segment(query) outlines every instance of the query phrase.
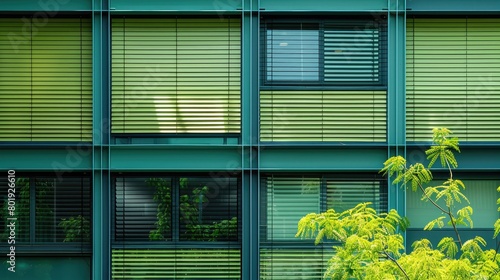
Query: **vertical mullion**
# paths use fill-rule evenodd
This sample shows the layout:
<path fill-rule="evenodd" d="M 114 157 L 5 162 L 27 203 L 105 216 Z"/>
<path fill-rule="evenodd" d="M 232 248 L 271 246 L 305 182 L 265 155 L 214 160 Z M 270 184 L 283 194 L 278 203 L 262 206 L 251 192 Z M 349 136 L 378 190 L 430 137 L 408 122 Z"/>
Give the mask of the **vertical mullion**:
<path fill-rule="evenodd" d="M 324 39 L 325 25 L 324 21 L 320 21 L 318 25 L 318 37 L 319 35 L 318 42 L 319 46 L 318 47 L 319 57 L 318 55 L 319 60 L 318 64 L 319 84 L 321 85 L 325 85 L 325 41 Z"/>

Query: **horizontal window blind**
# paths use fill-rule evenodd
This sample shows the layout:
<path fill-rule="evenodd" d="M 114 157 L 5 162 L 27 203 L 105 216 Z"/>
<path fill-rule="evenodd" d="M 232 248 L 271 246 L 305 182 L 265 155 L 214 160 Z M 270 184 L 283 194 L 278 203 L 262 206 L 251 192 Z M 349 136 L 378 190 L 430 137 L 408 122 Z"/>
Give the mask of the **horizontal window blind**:
<path fill-rule="evenodd" d="M 116 241 L 136 241 L 159 240 L 170 240 L 172 235 L 172 191 L 171 187 L 172 183 L 170 178 L 127 178 L 121 177 L 115 179 L 115 223 L 114 232 Z M 161 215 L 163 223 L 157 224 L 159 215 Z M 158 203 L 162 203 L 161 207 Z"/>
<path fill-rule="evenodd" d="M 311 141 L 370 142 L 386 142 L 386 91 L 275 91 L 260 91 L 260 127 L 261 141 L 270 141 L 274 142 L 285 141 Z"/>
<path fill-rule="evenodd" d="M 266 209 L 261 218 L 261 241 L 301 241 L 294 236 L 297 232 L 298 223 L 301 218 L 310 213 L 319 213 L 332 208 L 339 212 L 349 209 L 363 202 L 371 202 L 373 208 L 380 212 L 387 212 L 387 187 L 378 180 L 342 180 L 320 176 L 272 176 L 264 177 L 262 182 L 263 188 L 261 195 L 262 209 Z"/>
<path fill-rule="evenodd" d="M 273 177 L 266 178 L 264 182 L 266 191 L 262 200 L 265 201 L 266 217 L 262 226 L 268 239 L 277 240 L 296 240 L 295 235 L 297 232 L 297 226 L 300 219 L 307 214 L 312 212 L 317 213 L 321 212 L 320 203 L 320 178 L 294 177 Z"/>
<path fill-rule="evenodd" d="M 406 119 L 408 141 L 430 141 L 430 131 L 435 127 L 446 127 L 450 129 L 463 141 L 500 141 L 500 135 L 500 30 L 500 19 L 472 18 L 438 19 L 415 18 L 407 20 L 407 45 L 406 49 L 407 57 Z"/>
<path fill-rule="evenodd" d="M 381 186 L 380 181 L 347 181 L 327 180 L 326 185 L 327 191 L 326 195 L 327 207 L 329 209 L 333 209 L 337 212 L 341 212 L 354 207 L 358 204 L 364 202 L 370 202 L 373 204 L 370 206 L 377 210 L 379 213 L 387 211 L 387 188 Z"/>
<path fill-rule="evenodd" d="M 380 81 L 380 29 L 373 23 L 368 23 L 361 25 L 347 22 L 334 24 L 330 23 L 325 23 L 324 30 L 324 78 L 325 82 L 348 82 L 352 83 L 361 82 L 368 82 L 375 83 Z"/>
<path fill-rule="evenodd" d="M 82 18 L 52 18 L 43 24 L 33 23 L 31 19 L 9 18 L 2 18 L 0 24 L 0 141 L 92 141 L 92 47 L 91 20 Z"/>
<path fill-rule="evenodd" d="M 35 215 L 35 242 L 71 242 L 90 243 L 91 231 L 91 221 L 90 217 L 91 201 L 90 178 L 64 178 L 64 180 L 60 180 L 56 178 L 34 178 L 35 196 L 35 204 L 36 208 Z"/>
<path fill-rule="evenodd" d="M 500 180 L 478 180 L 469 179 L 467 180 L 462 180 L 466 187 L 462 192 L 469 200 L 471 207 L 475 210 L 472 216 L 474 229 L 492 229 L 495 222 L 499 217 L 498 206 L 496 202 L 500 195 L 495 189 L 500 185 Z M 423 229 L 427 223 L 443 215 L 442 212 L 437 209 L 430 202 L 422 201 L 422 191 L 415 192 L 407 191 L 407 216 L 411 223 L 410 228 L 416 228 Z M 446 180 L 434 180 L 429 183 L 430 186 L 439 186 Z M 456 210 L 460 209 L 468 205 L 463 199 L 461 203 L 456 204 Z M 444 197 L 439 203 L 442 207 L 446 207 Z M 451 228 L 451 226 L 445 224 L 445 228 Z"/>
<path fill-rule="evenodd" d="M 217 18 L 166 18 L 162 19 L 114 18 L 112 22 L 112 133 L 165 133 L 172 134 L 195 133 L 240 133 L 240 127 L 241 23 L 241 19 Z"/>
<path fill-rule="evenodd" d="M 141 249 L 112 249 L 112 279 L 220 279 L 241 279 L 241 251 L 238 249 L 151 249 L 147 250 Z"/>
<path fill-rule="evenodd" d="M 328 265 L 328 261 L 333 255 L 333 250 L 328 250 L 320 248 L 296 249 L 286 248 L 288 249 L 260 249 L 260 280 L 287 280 L 291 279 L 316 280 L 322 279 Z"/>

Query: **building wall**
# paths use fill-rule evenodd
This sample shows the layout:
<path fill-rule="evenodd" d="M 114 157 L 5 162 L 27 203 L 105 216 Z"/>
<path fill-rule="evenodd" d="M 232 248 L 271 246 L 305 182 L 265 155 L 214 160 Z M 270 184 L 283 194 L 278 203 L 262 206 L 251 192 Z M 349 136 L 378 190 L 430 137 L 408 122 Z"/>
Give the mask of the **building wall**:
<path fill-rule="evenodd" d="M 1 279 L 63 279 L 71 272 L 82 279 L 208 279 L 321 279 L 332 245 L 314 246 L 312 241 L 294 238 L 297 220 L 306 213 L 334 208 L 343 209 L 362 201 L 372 201 L 379 210 L 395 209 L 417 221 L 406 234 L 407 245 L 424 235 L 419 224 L 433 215 L 417 199 L 377 173 L 388 156 L 403 155 L 411 162 L 424 161 L 432 127 L 450 127 L 462 141 L 457 174 L 467 180 L 469 195 L 479 210 L 475 229 L 467 233 L 492 233 L 490 221 L 498 217 L 492 196 L 497 196 L 500 117 L 499 67 L 500 44 L 497 14 L 500 6 L 496 1 L 355 1 L 315 1 L 247 0 L 185 1 L 71 0 L 23 1 L 4 0 L 0 5 L 0 168 L 8 179 L 8 170 L 15 170 L 19 224 L 16 273 L 7 272 L 8 263 L 0 273 Z M 62 221 L 75 221 L 72 228 L 85 229 L 73 237 Z M 6 197 L 8 187 L 2 187 L 2 197 Z M 0 248 L 8 253 L 7 241 Z"/>

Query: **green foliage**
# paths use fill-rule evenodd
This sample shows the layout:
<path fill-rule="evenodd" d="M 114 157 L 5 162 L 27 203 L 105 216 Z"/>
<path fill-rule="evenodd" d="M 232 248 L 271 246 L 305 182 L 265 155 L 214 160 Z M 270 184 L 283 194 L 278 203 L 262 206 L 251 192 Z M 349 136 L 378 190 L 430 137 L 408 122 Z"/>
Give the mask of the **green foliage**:
<path fill-rule="evenodd" d="M 63 229 L 65 236 L 63 242 L 79 242 L 77 241 L 90 242 L 90 222 L 84 216 L 79 215 L 76 217 L 71 217 L 68 219 L 63 218 L 59 224 L 59 226 Z"/>
<path fill-rule="evenodd" d="M 170 231 L 171 223 L 171 210 L 172 206 L 171 191 L 171 187 L 169 182 L 164 179 L 158 178 L 150 178 L 145 182 L 150 186 L 155 187 L 155 193 L 152 199 L 158 204 L 157 209 L 157 220 L 155 223 L 156 229 L 151 231 L 150 230 L 149 239 L 152 240 L 165 240 L 168 232 Z"/>
<path fill-rule="evenodd" d="M 433 144 L 426 152 L 429 162 L 426 168 L 421 162 L 407 166 L 407 162 L 402 156 L 389 157 L 380 172 L 392 178 L 394 183 L 422 193 L 422 200 L 432 204 L 440 215 L 425 226 L 424 230 L 431 230 L 435 227 L 442 228 L 446 223 L 452 227 L 455 235 L 443 237 L 435 249 L 427 238 L 412 243 L 413 250 L 409 253 L 405 251 L 402 233 L 408 227 L 409 221 L 393 210 L 388 213 L 378 213 L 367 203 L 362 203 L 353 208 L 339 213 L 332 209 L 320 214 L 312 213 L 308 214 L 299 221 L 297 237 L 314 238 L 316 244 L 329 240 L 337 241 L 338 245 L 334 246 L 334 256 L 330 259 L 325 275 L 325 279 L 426 279 L 500 279 L 500 254 L 496 250 L 485 250 L 486 240 L 480 236 L 462 242 L 458 226 L 473 226 L 473 208 L 469 205 L 456 209 L 459 203 L 469 204 L 469 200 L 462 192 L 466 186 L 461 180 L 453 179 L 452 169 L 458 166 L 454 153 L 460 151 L 458 139 L 451 136 L 450 129 L 433 129 Z M 442 166 L 448 169 L 450 177 L 439 186 L 426 186 L 433 178 L 430 168 L 439 160 Z M 500 218 L 494 223 L 494 238 L 500 233 Z M 496 202 L 500 205 L 500 199 Z"/>
<path fill-rule="evenodd" d="M 181 223 L 185 227 L 184 236 L 193 241 L 216 241 L 225 238 L 233 238 L 237 236 L 237 229 L 238 225 L 237 218 L 233 217 L 228 220 L 223 220 L 209 224 L 202 223 L 201 218 L 203 204 L 208 202 L 207 194 L 209 190 L 207 186 L 200 186 L 192 189 L 191 193 L 180 195 L 179 200 L 180 219 Z M 164 179 L 158 178 L 149 178 L 146 183 L 155 188 L 154 201 L 158 203 L 157 210 L 157 220 L 155 223 L 156 229 L 150 231 L 149 240 L 165 240 L 171 230 L 172 212 L 172 193 L 170 183 Z M 180 178 L 179 185 L 181 190 L 186 190 L 188 187 L 188 178 Z"/>

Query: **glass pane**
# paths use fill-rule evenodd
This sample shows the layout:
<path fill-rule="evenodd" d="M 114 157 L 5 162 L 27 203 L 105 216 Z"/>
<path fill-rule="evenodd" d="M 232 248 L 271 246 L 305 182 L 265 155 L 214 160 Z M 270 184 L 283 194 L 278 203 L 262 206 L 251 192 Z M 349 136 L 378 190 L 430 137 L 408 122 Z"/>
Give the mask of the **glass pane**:
<path fill-rule="evenodd" d="M 370 206 L 380 212 L 387 212 L 387 195 L 381 192 L 380 182 L 374 182 L 366 181 L 368 182 L 356 181 L 339 181 L 327 180 L 327 209 L 333 209 L 337 212 L 341 212 L 354 207 L 358 204 L 364 202 L 370 202 L 373 204 Z"/>
<path fill-rule="evenodd" d="M 15 184 L 14 191 L 8 191 L 8 189 L 13 189 L 8 187 L 7 182 L 0 184 L 0 201 L 1 205 L 0 220 L 0 227 L 2 230 L 0 236 L 2 240 L 8 240 L 10 235 L 10 230 L 9 225 L 14 224 L 15 226 L 15 240 L 16 244 L 29 242 L 30 236 L 30 221 L 29 217 L 30 213 L 30 195 L 29 178 L 17 178 Z M 11 194 L 11 198 L 9 201 L 9 193 L 14 193 L 14 198 Z M 5 243 L 7 246 L 7 241 Z"/>
<path fill-rule="evenodd" d="M 238 241 L 238 191 L 236 178 L 227 178 L 223 180 L 208 178 L 191 178 L 180 178 L 179 182 L 180 188 L 179 206 L 180 208 L 180 240 L 203 241 Z"/>
<path fill-rule="evenodd" d="M 167 178 L 116 178 L 115 208 L 115 239 L 118 241 L 145 241 L 150 240 L 154 241 L 167 240 L 171 240 L 172 222 L 172 203 L 171 194 L 172 192 L 171 179 Z"/>
<path fill-rule="evenodd" d="M 266 56 L 267 66 L 267 81 L 319 81 L 319 33 L 317 24 L 297 24 L 295 25 L 289 25 L 282 28 L 273 26 L 267 30 L 266 36 L 267 44 Z"/>
<path fill-rule="evenodd" d="M 90 242 L 91 231 L 90 214 L 91 201 L 90 196 L 90 180 L 87 178 L 65 178 L 61 180 L 54 178 L 35 178 L 36 207 L 35 218 L 35 228 L 36 232 L 35 239 L 38 242 Z"/>
<path fill-rule="evenodd" d="M 320 182 L 319 178 L 281 178 L 273 177 L 267 179 L 267 221 L 264 221 L 264 226 L 267 227 L 267 239 L 278 240 L 300 240 L 295 237 L 299 220 L 307 214 L 313 212 L 320 213 Z"/>
<path fill-rule="evenodd" d="M 499 197 L 499 193 L 495 190 L 500 184 L 500 180 L 462 180 L 466 187 L 462 192 L 469 200 L 474 212 L 472 216 L 473 224 L 474 228 L 492 228 L 495 221 L 500 217 L 497 208 L 496 201 Z M 411 223 L 411 228 L 423 228 L 426 224 L 432 220 L 442 216 L 442 213 L 430 203 L 421 200 L 422 193 L 419 189 L 416 193 L 407 189 L 407 216 Z M 438 186 L 445 181 L 433 180 L 428 186 Z M 464 207 L 468 204 L 462 200 L 462 203 L 456 204 L 455 211 Z M 444 206 L 444 198 L 439 201 L 440 206 Z M 445 227 L 450 228 L 447 224 L 445 222 Z"/>

